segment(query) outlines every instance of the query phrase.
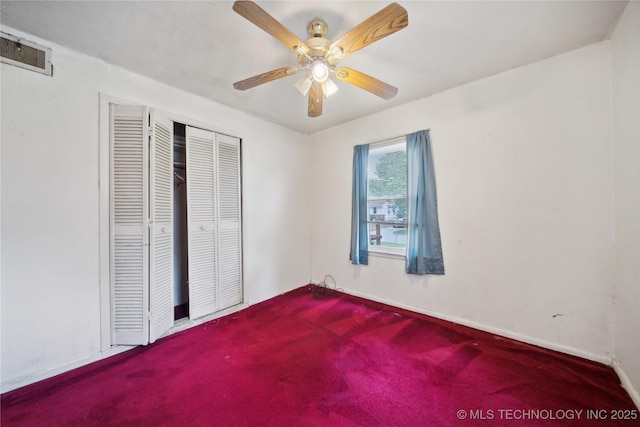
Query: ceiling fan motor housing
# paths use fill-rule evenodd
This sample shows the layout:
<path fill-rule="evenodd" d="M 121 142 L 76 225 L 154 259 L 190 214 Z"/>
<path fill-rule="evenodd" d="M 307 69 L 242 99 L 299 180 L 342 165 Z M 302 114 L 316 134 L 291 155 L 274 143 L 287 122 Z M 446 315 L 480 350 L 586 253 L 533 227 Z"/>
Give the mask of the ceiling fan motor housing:
<path fill-rule="evenodd" d="M 317 57 L 325 57 L 328 51 L 332 41 L 322 37 L 313 37 L 304 42 L 309 49 L 308 56 L 304 55 L 298 55 L 298 63 L 303 66 L 305 66 L 310 62 L 309 57 L 313 59 Z"/>
<path fill-rule="evenodd" d="M 305 41 L 305 45 L 309 48 L 307 55 L 302 54 L 298 55 L 298 63 L 303 67 L 307 67 L 314 59 L 323 58 L 323 62 L 332 68 L 337 64 L 340 55 L 329 54 L 330 48 L 332 41 L 324 37 L 328 30 L 327 24 L 322 20 L 318 19 L 314 19 L 309 25 L 307 30 L 311 38 Z"/>

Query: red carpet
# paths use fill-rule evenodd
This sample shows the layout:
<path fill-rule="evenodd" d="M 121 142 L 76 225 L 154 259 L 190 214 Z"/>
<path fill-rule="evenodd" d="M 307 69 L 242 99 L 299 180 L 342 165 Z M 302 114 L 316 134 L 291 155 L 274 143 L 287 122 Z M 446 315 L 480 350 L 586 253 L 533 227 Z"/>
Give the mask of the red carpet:
<path fill-rule="evenodd" d="M 318 301 L 305 286 L 237 313 L 162 339 L 157 342 L 0 396 L 3 426 L 269 426 L 639 426 L 638 411 L 609 367 L 339 293 Z M 616 416 L 636 420 L 614 420 Z"/>

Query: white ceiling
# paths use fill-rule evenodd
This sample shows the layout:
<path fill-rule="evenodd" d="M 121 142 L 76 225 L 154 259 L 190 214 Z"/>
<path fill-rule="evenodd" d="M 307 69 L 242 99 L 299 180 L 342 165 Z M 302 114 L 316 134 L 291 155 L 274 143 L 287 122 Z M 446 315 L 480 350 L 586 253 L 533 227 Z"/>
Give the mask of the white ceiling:
<path fill-rule="evenodd" d="M 241 92 L 232 87 L 233 82 L 264 72 L 296 63 L 296 56 L 279 42 L 234 12 L 230 1 L 4 1 L 0 3 L 2 24 L 33 34 L 192 93 L 202 96 L 298 131 L 311 133 L 497 73 L 607 39 L 626 3 L 617 1 L 398 1 L 409 13 L 408 27 L 341 60 L 339 65 L 353 68 L 396 86 L 399 90 L 396 98 L 387 101 L 338 80 L 340 90 L 325 101 L 323 115 L 318 118 L 307 118 L 307 100 L 293 86 L 299 77 L 291 76 Z M 334 40 L 391 2 L 360 1 L 256 1 L 259 5 L 302 40 L 307 40 L 306 26 L 314 18 L 323 18 L 330 28 L 326 38 Z"/>

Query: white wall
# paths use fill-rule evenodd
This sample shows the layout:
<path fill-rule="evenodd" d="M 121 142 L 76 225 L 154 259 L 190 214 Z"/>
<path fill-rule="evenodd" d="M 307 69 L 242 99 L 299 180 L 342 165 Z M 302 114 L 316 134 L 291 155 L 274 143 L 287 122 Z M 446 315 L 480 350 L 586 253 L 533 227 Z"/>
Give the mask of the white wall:
<path fill-rule="evenodd" d="M 630 1 L 611 38 L 613 98 L 613 142 L 615 162 L 615 228 L 616 254 L 615 356 L 630 381 L 635 387 L 635 399 L 640 406 L 640 195 L 640 3 Z"/>
<path fill-rule="evenodd" d="M 100 332 L 99 209 L 99 92 L 153 107 L 209 125 L 213 129 L 243 138 L 243 194 L 244 280 L 248 304 L 258 302 L 308 282 L 310 268 L 309 201 L 306 169 L 309 159 L 309 137 L 249 116 L 243 113 L 178 90 L 20 32 L 2 28 L 11 33 L 53 48 L 54 78 L 3 64 L 1 70 L 1 150 L 1 230 L 2 353 L 1 376 L 4 390 L 100 356 Z"/>
<path fill-rule="evenodd" d="M 613 353 L 637 389 L 639 383 L 640 295 L 640 170 L 638 4 L 631 2 L 610 42 L 604 42 L 507 72 L 309 136 L 296 133 L 19 32 L 13 32 L 54 48 L 55 77 L 51 78 L 3 64 L 1 70 L 1 253 L 2 363 L 2 390 L 100 356 L 100 332 L 98 92 L 105 93 L 188 117 L 243 138 L 244 272 L 249 303 L 255 303 L 331 273 L 344 290 L 604 361 Z M 431 127 L 446 275 L 417 277 L 404 274 L 403 261 L 372 256 L 369 266 L 352 266 L 348 260 L 350 218 L 352 146 L 367 143 Z"/>
<path fill-rule="evenodd" d="M 312 142 L 314 209 L 312 216 L 312 279 L 319 280 L 329 273 L 345 291 L 482 327 L 605 362 L 613 350 L 613 329 L 612 316 L 614 268 L 612 194 L 613 170 L 611 139 L 609 42 L 603 42 L 534 64 L 515 69 L 313 135 Z M 406 276 L 403 260 L 370 257 L 369 266 L 352 266 L 349 259 L 352 145 L 374 142 L 430 127 L 436 174 L 440 220 L 446 274 L 442 276 Z"/>

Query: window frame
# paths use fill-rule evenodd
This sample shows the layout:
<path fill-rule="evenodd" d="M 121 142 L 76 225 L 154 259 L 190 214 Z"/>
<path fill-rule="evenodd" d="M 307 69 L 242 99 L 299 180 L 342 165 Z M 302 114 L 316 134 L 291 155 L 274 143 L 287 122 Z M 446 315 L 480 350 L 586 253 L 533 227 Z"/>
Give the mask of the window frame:
<path fill-rule="evenodd" d="M 368 251 L 370 255 L 396 259 L 406 259 L 407 245 L 400 248 L 385 247 L 381 245 L 376 245 L 371 243 L 370 237 L 368 240 Z M 371 197 L 369 193 L 369 188 L 370 180 L 369 171 L 367 171 L 367 231 L 371 224 L 382 225 L 394 225 L 403 224 L 396 221 L 381 221 L 369 220 L 370 216 L 370 200 L 390 200 L 390 199 L 405 200 L 408 204 L 408 187 L 405 188 L 405 196 L 389 196 L 391 197 L 377 196 Z M 406 136 L 401 136 L 378 142 L 369 144 L 370 149 L 368 155 L 370 161 L 373 150 L 398 145 L 402 145 L 406 160 Z M 405 226 L 406 228 L 406 219 Z"/>

